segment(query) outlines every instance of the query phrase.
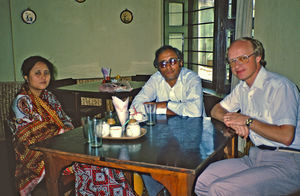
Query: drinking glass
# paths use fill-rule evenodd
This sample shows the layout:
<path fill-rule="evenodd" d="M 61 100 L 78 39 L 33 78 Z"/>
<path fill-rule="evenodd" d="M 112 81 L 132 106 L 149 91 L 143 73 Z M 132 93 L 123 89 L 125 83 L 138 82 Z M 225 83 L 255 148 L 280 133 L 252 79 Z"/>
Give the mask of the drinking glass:
<path fill-rule="evenodd" d="M 81 123 L 83 130 L 83 135 L 85 139 L 86 143 L 90 143 L 91 141 L 91 137 L 89 133 L 89 127 L 92 126 L 92 121 L 90 117 L 88 116 L 83 117 L 81 119 Z"/>
<path fill-rule="evenodd" d="M 149 125 L 155 125 L 156 121 L 156 104 L 154 103 L 144 103 L 144 105 L 147 117 L 148 118 L 146 124 Z"/>
<path fill-rule="evenodd" d="M 91 126 L 89 126 L 88 132 L 90 136 L 90 143 L 91 147 L 100 147 L 102 144 L 102 134 L 103 122 L 102 120 L 97 118 L 93 118 L 92 121 Z"/>

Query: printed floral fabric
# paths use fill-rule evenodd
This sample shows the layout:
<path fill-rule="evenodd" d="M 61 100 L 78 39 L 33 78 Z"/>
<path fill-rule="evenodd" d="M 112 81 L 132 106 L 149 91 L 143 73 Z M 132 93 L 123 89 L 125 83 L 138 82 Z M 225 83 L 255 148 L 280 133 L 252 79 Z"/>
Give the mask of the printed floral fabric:
<path fill-rule="evenodd" d="M 95 166 L 79 163 L 75 163 L 73 166 L 73 170 L 75 174 L 75 191 L 77 196 L 135 196 L 134 192 L 126 181 L 124 174 L 119 170 L 115 169 L 111 169 L 103 167 Z"/>
<path fill-rule="evenodd" d="M 34 96 L 24 85 L 20 92 L 16 97 L 12 105 L 12 109 L 14 113 L 14 117 L 10 119 L 10 123 L 13 134 L 13 143 L 16 155 L 16 168 L 15 175 L 17 188 L 19 189 L 20 195 L 28 195 L 43 178 L 45 174 L 45 168 L 43 159 L 43 155 L 41 152 L 30 150 L 29 146 L 36 143 L 64 132 L 65 129 L 73 128 L 73 126 L 70 119 L 63 111 L 60 104 L 53 94 L 45 90 L 41 93 L 40 97 Z"/>

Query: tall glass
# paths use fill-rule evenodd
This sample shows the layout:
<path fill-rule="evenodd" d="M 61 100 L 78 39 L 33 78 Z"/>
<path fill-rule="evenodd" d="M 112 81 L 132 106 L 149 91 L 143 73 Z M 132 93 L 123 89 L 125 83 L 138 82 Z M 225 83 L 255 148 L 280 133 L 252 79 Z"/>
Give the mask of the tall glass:
<path fill-rule="evenodd" d="M 149 125 L 155 125 L 156 121 L 156 104 L 154 103 L 144 103 L 145 111 L 148 119 L 147 120 L 146 124 Z"/>
<path fill-rule="evenodd" d="M 90 126 L 92 126 L 92 119 L 88 116 L 83 117 L 81 119 L 81 123 L 83 130 L 83 135 L 86 142 L 86 143 L 90 143 L 91 141 L 91 137 L 89 133 Z"/>
<path fill-rule="evenodd" d="M 93 125 L 89 126 L 89 134 L 91 139 L 90 142 L 90 146 L 93 147 L 98 147 L 102 146 L 102 134 L 103 122 L 102 120 L 97 118 L 93 118 L 92 120 L 92 124 Z"/>

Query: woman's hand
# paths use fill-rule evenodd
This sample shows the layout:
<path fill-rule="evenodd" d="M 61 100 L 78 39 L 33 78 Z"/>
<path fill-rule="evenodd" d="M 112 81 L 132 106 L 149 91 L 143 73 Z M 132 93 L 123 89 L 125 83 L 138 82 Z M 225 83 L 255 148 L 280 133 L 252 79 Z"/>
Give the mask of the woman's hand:
<path fill-rule="evenodd" d="M 61 134 L 73 129 L 72 127 L 65 126 L 65 127 L 60 129 L 59 132 L 59 134 Z"/>
<path fill-rule="evenodd" d="M 65 131 L 65 129 L 61 128 L 58 133 L 59 134 L 63 134 Z"/>

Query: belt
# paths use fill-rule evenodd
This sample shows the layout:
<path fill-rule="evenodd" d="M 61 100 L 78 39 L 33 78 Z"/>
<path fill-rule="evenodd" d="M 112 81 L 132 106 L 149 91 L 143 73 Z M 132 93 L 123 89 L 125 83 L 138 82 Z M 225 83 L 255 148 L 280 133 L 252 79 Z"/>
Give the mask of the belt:
<path fill-rule="evenodd" d="M 296 149 L 287 147 L 275 147 L 263 145 L 258 146 L 256 147 L 262 150 L 269 150 L 276 151 L 274 150 L 283 151 L 287 151 L 300 152 L 300 149 Z"/>

